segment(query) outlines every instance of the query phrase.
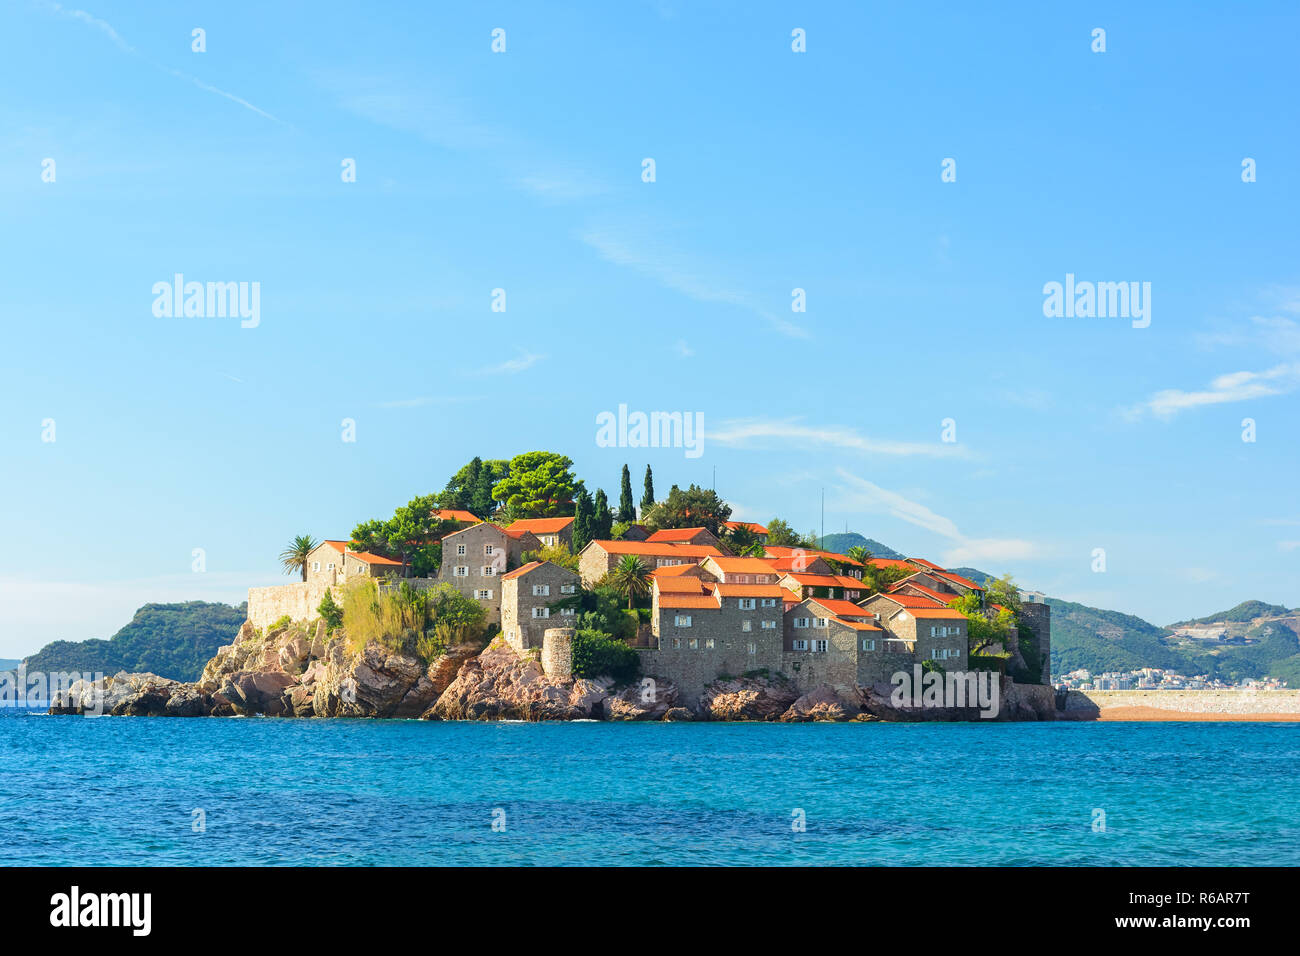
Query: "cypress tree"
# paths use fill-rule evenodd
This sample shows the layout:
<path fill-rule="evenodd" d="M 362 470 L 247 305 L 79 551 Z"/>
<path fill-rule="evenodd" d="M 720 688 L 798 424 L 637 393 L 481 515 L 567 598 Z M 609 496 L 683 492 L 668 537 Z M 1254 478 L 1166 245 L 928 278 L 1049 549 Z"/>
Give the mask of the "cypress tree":
<path fill-rule="evenodd" d="M 478 517 L 482 519 L 488 518 L 494 510 L 495 501 L 492 494 L 493 483 L 491 469 L 486 466 L 481 466 L 475 479 L 470 498 L 469 510 Z"/>
<path fill-rule="evenodd" d="M 608 540 L 611 536 L 612 530 L 613 516 L 609 508 L 606 494 L 602 489 L 598 489 L 594 503 L 594 513 L 592 525 L 592 538 L 602 540 Z"/>
<path fill-rule="evenodd" d="M 593 539 L 593 506 L 591 497 L 583 487 L 577 495 L 575 502 L 574 520 L 572 528 L 572 553 L 577 554 Z"/>
<path fill-rule="evenodd" d="M 621 522 L 633 522 L 636 518 L 636 514 L 630 482 L 630 472 L 627 464 L 624 464 L 622 471 L 619 509 L 617 515 L 617 520 Z"/>
<path fill-rule="evenodd" d="M 644 481 L 644 490 L 641 502 L 641 510 L 643 518 L 646 511 L 653 506 L 655 499 L 652 473 L 650 465 L 647 464 Z"/>

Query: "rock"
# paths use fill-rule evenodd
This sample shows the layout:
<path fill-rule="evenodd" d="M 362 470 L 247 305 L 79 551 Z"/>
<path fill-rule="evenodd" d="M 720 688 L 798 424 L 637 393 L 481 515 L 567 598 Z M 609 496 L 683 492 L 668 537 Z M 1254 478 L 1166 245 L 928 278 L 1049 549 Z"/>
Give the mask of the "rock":
<path fill-rule="evenodd" d="M 699 704 L 700 713 L 709 719 L 728 721 L 776 721 L 793 704 L 798 695 L 789 683 L 783 679 L 774 680 L 764 677 L 718 680 L 706 685 Z"/>
<path fill-rule="evenodd" d="M 695 721 L 695 714 L 687 708 L 678 706 L 670 708 L 665 712 L 662 719 L 666 722 L 680 722 Z"/>
<path fill-rule="evenodd" d="M 426 719 L 491 720 L 495 719 L 562 720 L 590 717 L 593 705 L 604 699 L 604 688 L 596 682 L 557 681 L 545 676 L 539 663 L 531 657 L 522 658 L 504 641 L 497 639 L 476 658 L 464 662 L 455 678 L 422 717 Z"/>
<path fill-rule="evenodd" d="M 300 684 L 290 688 L 288 706 L 293 716 L 298 717 L 314 717 L 314 687 L 304 684 Z"/>
<path fill-rule="evenodd" d="M 568 699 L 569 706 L 573 707 L 590 717 L 598 717 L 602 715 L 602 703 L 608 696 L 608 691 L 603 685 L 591 680 L 583 678 L 577 678 L 574 683 Z"/>
<path fill-rule="evenodd" d="M 211 710 L 211 699 L 194 685 L 183 685 L 172 693 L 166 703 L 164 711 L 167 716 L 190 717 L 207 716 Z"/>
<path fill-rule="evenodd" d="M 861 710 L 861 694 L 855 689 L 848 693 L 842 693 L 828 685 L 819 685 L 794 701 L 780 719 L 785 722 L 808 721 L 846 721 L 857 715 Z"/>
<path fill-rule="evenodd" d="M 228 700 L 236 713 L 242 715 L 264 714 L 268 716 L 278 716 L 286 712 L 287 708 L 282 693 L 296 682 L 282 670 L 269 671 L 240 671 L 228 678 L 219 692 Z"/>
<path fill-rule="evenodd" d="M 193 686 L 148 673 L 120 673 L 94 681 L 78 680 L 51 701 L 50 713 L 65 714 L 103 714 L 139 716 L 154 716 L 167 714 L 166 706 L 171 696 L 180 688 Z"/>
<path fill-rule="evenodd" d="M 628 687 L 616 694 L 607 697 L 603 703 L 603 716 L 609 720 L 658 720 L 666 717 L 666 713 L 678 705 L 678 692 L 676 686 L 670 681 L 657 678 L 648 678 L 654 683 L 650 684 L 644 680 Z"/>

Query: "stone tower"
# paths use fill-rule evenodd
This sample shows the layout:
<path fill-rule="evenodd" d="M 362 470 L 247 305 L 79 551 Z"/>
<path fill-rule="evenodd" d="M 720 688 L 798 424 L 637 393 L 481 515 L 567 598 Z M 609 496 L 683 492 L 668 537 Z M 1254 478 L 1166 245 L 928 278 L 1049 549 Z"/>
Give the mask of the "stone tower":
<path fill-rule="evenodd" d="M 543 670 L 547 677 L 556 680 L 569 680 L 572 676 L 572 643 L 575 632 L 574 628 L 549 628 L 544 631 L 541 652 L 541 662 Z"/>

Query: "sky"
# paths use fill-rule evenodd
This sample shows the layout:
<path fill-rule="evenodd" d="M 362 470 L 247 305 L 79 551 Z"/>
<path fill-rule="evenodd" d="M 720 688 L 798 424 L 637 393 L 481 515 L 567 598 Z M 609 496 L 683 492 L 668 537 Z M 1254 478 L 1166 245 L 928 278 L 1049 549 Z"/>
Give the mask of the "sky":
<path fill-rule="evenodd" d="M 109 637 L 145 601 L 242 600 L 248 587 L 285 582 L 276 556 L 294 534 L 333 538 L 443 484 L 465 461 L 546 449 L 568 454 L 587 486 L 617 496 L 621 465 L 630 464 L 636 498 L 648 463 L 661 496 L 672 483 L 714 485 L 744 520 L 784 519 L 800 529 L 824 528 L 857 531 L 907 554 L 1013 576 L 1024 586 L 1166 624 L 1254 600 L 1300 605 L 1300 283 L 1297 10 L 1293 4 L 1012 4 L 984 14 L 965 4 L 731 3 L 477 4 L 17 2 L 0 10 L 0 283 L 4 549 L 0 559 L 0 657 L 29 654 L 50 640 Z M 703 416 L 700 451 L 598 445 L 596 417 L 619 407 Z M 1074 281 L 1149 283 L 1148 326 L 1121 316 L 1046 316 L 1046 284 Z M 257 282 L 258 317 L 158 315 L 156 283 Z"/>

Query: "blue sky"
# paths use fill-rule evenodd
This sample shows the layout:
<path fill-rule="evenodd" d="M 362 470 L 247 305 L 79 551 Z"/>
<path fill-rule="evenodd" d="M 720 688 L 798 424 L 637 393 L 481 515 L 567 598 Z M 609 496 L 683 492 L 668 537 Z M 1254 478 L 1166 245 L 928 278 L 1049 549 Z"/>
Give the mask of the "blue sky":
<path fill-rule="evenodd" d="M 1227 11 L 1181 5 L 1025 4 L 982 15 L 965 5 L 727 4 L 440 4 L 96 3 L 11 3 L 0 18 L 0 204 L 4 208 L 1 492 L 9 544 L 0 560 L 0 657 L 31 652 L 50 639 L 108 636 L 145 600 L 241 599 L 247 586 L 281 582 L 275 554 L 297 532 L 332 537 L 442 484 L 465 460 L 545 448 L 569 453 L 589 487 L 616 493 L 620 467 L 653 465 L 659 488 L 714 480 L 741 517 L 815 527 L 824 486 L 827 531 L 852 528 L 907 553 L 1014 575 L 1028 587 L 1168 623 L 1254 598 L 1298 605 L 1300 389 L 1300 140 L 1293 120 L 1298 16 L 1291 4 L 1255 4 Z M 1151 322 L 1043 316 L 1043 286 L 1070 273 L 1082 280 L 1151 282 Z M 618 407 L 703 413 L 705 450 L 597 448 L 595 416 Z M 260 325 L 224 318 L 155 318 L 152 286 L 181 272 L 190 280 L 260 282 Z M 807 53 L 791 52 L 792 29 L 806 30 Z M 940 182 L 943 159 L 956 160 L 957 182 Z M 793 288 L 806 289 L 807 312 L 791 311 Z M 191 52 L 193 28 L 206 30 L 206 53 Z M 1257 182 L 1242 182 L 1243 158 L 1257 161 Z M 343 159 L 356 160 L 357 182 L 341 182 Z M 492 53 L 492 29 L 506 30 L 506 52 Z M 356 442 L 341 441 L 342 419 L 356 420 Z M 506 312 L 490 310 L 494 288 L 506 289 Z M 1106 29 L 1106 52 L 1091 51 L 1095 27 Z M 1106 549 L 1106 572 L 1092 571 L 1094 548 Z M 948 417 L 958 441 L 940 441 Z"/>

